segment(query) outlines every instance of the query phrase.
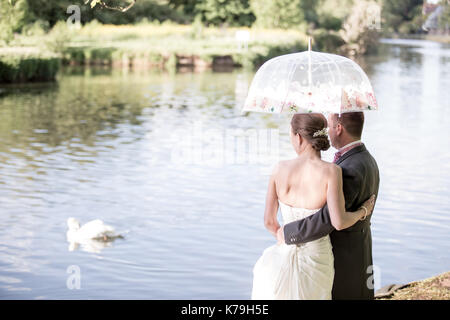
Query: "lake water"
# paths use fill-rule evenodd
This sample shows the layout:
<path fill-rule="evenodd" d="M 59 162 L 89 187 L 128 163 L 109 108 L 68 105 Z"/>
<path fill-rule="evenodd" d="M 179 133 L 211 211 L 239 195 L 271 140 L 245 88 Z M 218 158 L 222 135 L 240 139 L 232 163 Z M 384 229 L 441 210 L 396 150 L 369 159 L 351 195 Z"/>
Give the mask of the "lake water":
<path fill-rule="evenodd" d="M 277 160 L 293 157 L 288 134 L 289 117 L 263 114 L 239 115 L 253 74 L 245 71 L 170 74 L 99 70 L 67 71 L 60 73 L 58 83 L 3 86 L 0 90 L 0 299 L 246 299 L 250 297 L 253 265 L 264 249 L 276 242 L 263 226 L 264 199 L 271 165 Z M 367 113 L 363 140 L 378 162 L 381 175 L 380 193 L 372 220 L 373 248 L 377 287 L 392 283 L 403 283 L 436 275 L 450 269 L 450 115 L 450 46 L 426 41 L 385 40 L 380 46 L 380 53 L 361 62 L 373 84 L 380 108 L 378 112 Z M 83 223 L 99 217 L 126 236 L 105 247 L 99 242 L 71 248 L 66 240 L 66 219 L 74 216 Z M 324 153 L 324 158 L 331 160 L 334 150 Z M 251 143 L 256 136 L 257 146 Z"/>

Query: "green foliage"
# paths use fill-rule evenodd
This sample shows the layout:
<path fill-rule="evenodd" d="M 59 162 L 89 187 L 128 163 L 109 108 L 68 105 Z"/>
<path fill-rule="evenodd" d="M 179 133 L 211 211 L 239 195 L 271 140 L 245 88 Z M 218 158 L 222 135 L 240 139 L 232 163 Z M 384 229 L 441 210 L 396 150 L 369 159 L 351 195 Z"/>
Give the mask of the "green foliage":
<path fill-rule="evenodd" d="M 322 28 L 327 30 L 331 30 L 338 31 L 342 28 L 343 21 L 337 17 L 327 13 L 324 13 L 318 17 L 318 21 L 317 21 L 319 28 Z"/>
<path fill-rule="evenodd" d="M 348 17 L 351 12 L 352 7 L 357 0 L 321 0 L 319 5 L 317 7 L 317 12 L 319 19 L 323 16 L 330 16 L 335 17 L 343 21 L 347 17 Z"/>
<path fill-rule="evenodd" d="M 7 6 L 7 10 L 16 9 L 24 5 L 28 7 L 20 9 L 22 13 L 26 12 L 19 29 L 26 23 L 33 23 L 37 20 L 47 21 L 51 28 L 59 21 L 66 21 L 69 16 L 66 9 L 71 5 L 77 5 L 81 11 L 81 22 L 84 24 L 94 20 L 107 24 L 133 24 L 145 19 L 152 21 L 157 20 L 161 22 L 169 20 L 179 23 L 191 23 L 196 16 L 200 16 L 202 21 L 212 25 L 251 26 L 258 16 L 258 25 L 265 27 L 288 28 L 292 27 L 296 28 L 302 24 L 309 24 L 316 27 L 336 30 L 340 24 L 340 17 L 330 14 L 323 16 L 320 12 L 321 4 L 326 3 L 334 9 L 341 6 L 339 2 L 351 0 L 219 0 L 139 0 L 126 12 L 108 9 L 108 7 L 121 8 L 133 3 L 133 0 L 59 0 L 55 1 L 43 0 L 16 0 L 14 8 L 7 2 L 3 0 L 2 7 Z"/>
<path fill-rule="evenodd" d="M 204 26 L 202 22 L 202 18 L 200 14 L 198 14 L 195 18 L 192 24 L 192 26 L 191 37 L 194 39 L 198 39 L 202 38 L 203 34 Z"/>
<path fill-rule="evenodd" d="M 423 25 L 425 21 L 424 17 L 422 14 L 418 14 L 410 21 L 406 21 L 400 24 L 398 28 L 398 32 L 402 34 L 412 34 L 421 31 Z"/>
<path fill-rule="evenodd" d="M 13 33 L 20 31 L 27 21 L 29 17 L 28 5 L 27 0 L 8 1 L 0 0 L 0 42 L 2 41 L 8 43 L 13 37 Z"/>
<path fill-rule="evenodd" d="M 63 55 L 66 51 L 69 43 L 74 35 L 74 30 L 68 26 L 66 22 L 60 20 L 51 30 L 46 38 L 45 43 L 47 49 L 51 52 L 55 53 L 59 55 Z"/>
<path fill-rule="evenodd" d="M 445 30 L 450 30 L 450 4 L 448 3 L 443 3 L 444 7 L 441 16 L 440 16 L 438 21 L 439 27 Z"/>
<path fill-rule="evenodd" d="M 131 0 L 127 2 L 122 1 L 118 0 L 117 1 L 105 0 L 85 0 L 85 3 L 90 5 L 91 8 L 93 8 L 97 6 L 97 5 L 103 8 L 114 10 L 122 12 L 125 12 L 132 8 L 136 3 L 137 0 Z"/>
<path fill-rule="evenodd" d="M 305 22 L 305 17 L 300 5 L 301 5 L 301 0 L 250 0 L 251 9 L 256 17 L 256 25 L 267 28 L 287 28 L 296 27 Z"/>
<path fill-rule="evenodd" d="M 59 59 L 51 57 L 47 58 L 41 57 L 24 57 L 17 53 L 16 55 L 0 56 L 0 82 L 6 82 L 10 83 L 13 82 L 36 81 L 45 81 L 54 80 L 60 64 Z"/>
<path fill-rule="evenodd" d="M 301 0 L 300 3 L 300 7 L 303 13 L 305 21 L 312 24 L 317 25 L 319 18 L 317 11 L 317 7 L 319 6 L 322 1 L 320 0 Z"/>
<path fill-rule="evenodd" d="M 250 26 L 254 22 L 255 18 L 249 6 L 248 0 L 203 0 L 196 5 L 195 10 L 196 13 L 202 15 L 202 20 L 209 24 L 216 25 L 220 25 L 224 23 L 235 26 Z"/>
<path fill-rule="evenodd" d="M 422 10 L 423 0 L 383 0 L 382 5 L 382 17 L 384 21 L 385 31 L 389 32 L 412 33 L 420 30 L 423 22 L 422 17 Z"/>
<path fill-rule="evenodd" d="M 197 15 L 196 6 L 199 2 L 198 0 L 169 0 L 169 5 L 180 11 L 187 16 L 189 16 L 193 17 Z"/>
<path fill-rule="evenodd" d="M 339 33 L 346 44 L 339 49 L 348 55 L 361 55 L 376 50 L 378 45 L 379 31 L 372 23 L 377 14 L 381 11 L 379 4 L 373 0 L 359 0 L 354 3 L 350 14 L 345 21 L 342 29 Z"/>
<path fill-rule="evenodd" d="M 100 0 L 87 0 L 86 3 L 90 3 L 88 4 L 92 7 L 90 8 L 93 8 L 98 4 L 100 3 Z"/>
<path fill-rule="evenodd" d="M 175 53 L 171 53 L 168 58 L 166 62 L 165 61 L 165 66 L 166 70 L 172 71 L 176 70 L 177 64 L 177 57 Z"/>
<path fill-rule="evenodd" d="M 337 53 L 340 47 L 346 43 L 341 36 L 335 32 L 329 30 L 323 29 L 315 29 L 312 34 L 314 41 L 315 50 L 326 52 L 332 52 Z"/>
<path fill-rule="evenodd" d="M 262 65 L 266 61 L 277 56 L 285 54 L 299 52 L 307 50 L 306 44 L 302 42 L 297 41 L 291 43 L 277 44 L 267 45 L 268 50 L 262 54 L 257 55 L 257 57 L 252 61 L 255 67 Z"/>
<path fill-rule="evenodd" d="M 302 24 L 310 24 L 313 26 L 318 26 L 320 17 L 317 11 L 323 0 L 250 0 L 252 10 L 257 19 L 257 23 L 259 26 L 271 28 L 295 28 Z"/>
<path fill-rule="evenodd" d="M 46 0 L 21 0 L 28 2 L 29 10 L 31 18 L 27 20 L 32 21 L 39 19 L 46 21 L 52 26 L 59 21 L 66 20 L 69 16 L 66 9 L 71 5 L 78 5 L 81 11 L 81 21 L 83 24 L 95 20 L 99 21 L 106 24 L 130 24 L 138 22 L 145 18 L 151 20 L 157 19 L 160 21 L 170 20 L 182 23 L 188 22 L 189 18 L 185 14 L 169 5 L 168 1 L 144 0 L 138 0 L 135 5 L 125 12 L 103 8 L 100 4 L 91 8 L 92 1 L 88 3 L 84 0 L 57 0 L 52 1 Z M 106 4 L 122 6 L 132 2 L 128 1 L 123 1 L 117 2 L 105 1 Z"/>
<path fill-rule="evenodd" d="M 67 12 L 67 8 L 71 5 L 77 5 L 81 10 L 81 18 L 83 22 L 88 17 L 91 11 L 90 7 L 84 5 L 84 0 L 51 0 L 53 1 L 45 0 L 27 0 L 29 9 L 29 23 L 33 23 L 34 21 L 39 20 L 47 21 L 50 27 L 52 27 L 59 21 L 66 21 L 70 15 Z"/>
<path fill-rule="evenodd" d="M 13 7 L 7 0 L 0 0 L 0 14 L 8 13 L 8 19 L 0 21 L 7 28 L 0 28 L 0 36 L 10 42 L 10 46 L 33 46 L 53 53 L 62 58 L 65 63 L 85 65 L 93 64 L 143 66 L 154 65 L 172 70 L 192 57 L 198 57 L 205 62 L 213 62 L 216 57 L 232 58 L 236 64 L 254 67 L 274 56 L 306 49 L 304 41 L 306 30 L 314 36 L 314 44 L 317 50 L 335 52 L 345 43 L 350 50 L 364 52 L 377 38 L 376 33 L 364 28 L 366 18 L 364 8 L 352 6 L 367 1 L 339 0 L 177 0 L 138 0 L 134 6 L 125 12 L 107 9 L 98 4 L 91 8 L 92 1 L 80 0 L 16 0 Z M 260 26 L 266 29 L 250 28 L 252 36 L 247 49 L 243 50 L 237 46 L 234 36 L 236 28 L 216 28 L 212 26 L 224 24 L 234 26 Z M 69 28 L 66 23 L 69 16 L 66 9 L 71 5 L 78 5 L 81 10 L 82 29 Z M 413 18 L 399 28 L 411 33 L 418 22 Z M 108 0 L 108 4 L 117 5 L 128 3 L 132 0 Z M 26 61 L 21 70 L 30 70 Z M 13 37 L 13 32 L 21 33 Z M 112 26 L 108 24 L 117 24 L 122 26 Z"/>
<path fill-rule="evenodd" d="M 46 21 L 39 19 L 33 23 L 25 25 L 22 29 L 22 34 L 24 35 L 33 37 L 34 36 L 43 36 L 49 31 L 50 27 L 48 21 Z"/>
<path fill-rule="evenodd" d="M 317 5 L 316 10 L 317 18 L 316 29 L 323 29 L 337 31 L 341 30 L 343 26 L 343 23 L 347 17 L 351 14 L 353 5 L 353 0 L 321 0 L 319 5 Z"/>
<path fill-rule="evenodd" d="M 138 22 L 145 18 L 149 20 L 157 20 L 161 22 L 168 20 L 170 20 L 181 23 L 185 23 L 189 21 L 188 17 L 179 11 L 176 10 L 167 4 L 152 0 L 139 0 L 132 8 L 125 12 L 121 12 L 97 7 L 87 13 L 85 17 L 86 21 L 90 21 L 96 19 L 102 23 L 115 24 L 130 24 Z"/>

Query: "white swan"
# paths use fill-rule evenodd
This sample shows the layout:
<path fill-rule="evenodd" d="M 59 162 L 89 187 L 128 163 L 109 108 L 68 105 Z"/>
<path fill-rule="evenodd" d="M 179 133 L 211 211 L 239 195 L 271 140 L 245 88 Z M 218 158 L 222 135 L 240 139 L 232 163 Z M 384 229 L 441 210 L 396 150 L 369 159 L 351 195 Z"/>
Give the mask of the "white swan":
<path fill-rule="evenodd" d="M 73 251 L 77 248 L 79 243 L 85 247 L 92 247 L 96 249 L 92 250 L 85 250 L 90 251 L 97 252 L 103 248 L 110 245 L 107 243 L 114 240 L 117 238 L 124 238 L 119 234 L 115 233 L 115 229 L 111 226 L 104 224 L 102 220 L 96 219 L 89 222 L 80 227 L 80 222 L 76 219 L 71 217 L 67 221 L 68 230 L 66 236 L 67 234 L 67 240 L 70 244 L 69 247 L 69 251 Z"/>

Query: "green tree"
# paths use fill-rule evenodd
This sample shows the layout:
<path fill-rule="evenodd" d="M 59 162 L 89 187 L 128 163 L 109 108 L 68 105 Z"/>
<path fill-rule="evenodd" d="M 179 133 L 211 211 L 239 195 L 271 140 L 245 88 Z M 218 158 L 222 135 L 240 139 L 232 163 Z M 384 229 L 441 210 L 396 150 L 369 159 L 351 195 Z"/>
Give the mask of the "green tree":
<path fill-rule="evenodd" d="M 1 40 L 7 43 L 12 39 L 14 32 L 19 32 L 29 19 L 29 11 L 28 4 L 27 0 L 0 0 L 0 40 Z"/>
<path fill-rule="evenodd" d="M 54 25 L 59 21 L 68 19 L 67 8 L 71 5 L 78 5 L 81 9 L 81 15 L 82 19 L 85 19 L 89 7 L 84 5 L 84 0 L 60 0 L 56 1 L 40 0 L 27 0 L 30 13 L 33 19 L 38 19 L 43 20 L 48 22 L 50 26 Z"/>
<path fill-rule="evenodd" d="M 352 11 L 353 4 L 353 0 L 322 0 L 316 8 L 316 13 L 318 17 L 317 28 L 338 31 L 342 28 L 342 24 Z"/>
<path fill-rule="evenodd" d="M 173 6 L 176 9 L 182 11 L 185 15 L 193 17 L 197 14 L 195 10 L 196 6 L 199 1 L 197 0 L 169 0 L 169 5 Z"/>
<path fill-rule="evenodd" d="M 441 4 L 442 5 L 444 6 L 441 14 L 438 21 L 439 27 L 443 30 L 448 32 L 450 29 L 450 2 L 448 2 L 442 1 Z"/>
<path fill-rule="evenodd" d="M 81 10 L 81 23 L 89 22 L 95 19 L 102 23 L 119 24 L 127 24 L 137 22 L 144 18 L 151 20 L 156 20 L 163 21 L 169 19 L 178 22 L 187 22 L 188 19 L 181 14 L 178 13 L 168 1 L 146 0 L 138 0 L 130 9 L 125 12 L 121 12 L 117 10 L 112 10 L 99 4 L 92 8 L 90 4 L 93 3 L 85 0 L 56 0 L 52 1 L 46 0 L 27 0 L 29 5 L 30 11 L 34 18 L 34 20 L 38 19 L 48 21 L 50 26 L 54 25 L 59 21 L 68 19 L 67 8 L 71 5 L 78 5 Z M 105 1 L 108 5 L 120 7 L 130 3 L 130 0 L 123 0 L 119 1 Z"/>
<path fill-rule="evenodd" d="M 382 16 L 383 20 L 388 32 L 394 32 L 409 33 L 414 32 L 420 29 L 423 22 L 422 16 L 422 12 L 423 0 L 383 0 L 382 5 Z"/>
<path fill-rule="evenodd" d="M 219 25 L 220 24 L 226 23 L 230 25 L 250 26 L 255 21 L 255 17 L 252 12 L 248 2 L 248 0 L 204 0 L 195 6 L 195 13 L 202 15 L 202 20 L 209 24 Z"/>
<path fill-rule="evenodd" d="M 303 0 L 301 1 L 300 2 L 300 7 L 303 12 L 304 18 L 308 23 L 314 23 L 316 26 L 319 20 L 319 17 L 317 13 L 317 9 L 320 5 L 322 1 L 320 0 Z"/>
<path fill-rule="evenodd" d="M 250 0 L 251 9 L 256 17 L 256 24 L 259 26 L 269 28 L 288 28 L 300 25 L 305 22 L 305 18 L 304 13 L 301 7 L 301 0 Z"/>

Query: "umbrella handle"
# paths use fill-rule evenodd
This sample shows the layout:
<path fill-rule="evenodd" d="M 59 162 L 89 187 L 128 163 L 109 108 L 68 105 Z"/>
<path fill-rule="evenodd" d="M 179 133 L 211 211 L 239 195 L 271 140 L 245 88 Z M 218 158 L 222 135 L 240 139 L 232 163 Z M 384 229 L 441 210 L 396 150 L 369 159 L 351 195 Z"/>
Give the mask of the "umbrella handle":
<path fill-rule="evenodd" d="M 312 83 L 312 79 L 311 62 L 311 54 L 312 38 L 313 37 L 309 36 L 308 43 L 309 62 L 308 71 L 308 75 L 309 85 L 311 88 Z"/>

